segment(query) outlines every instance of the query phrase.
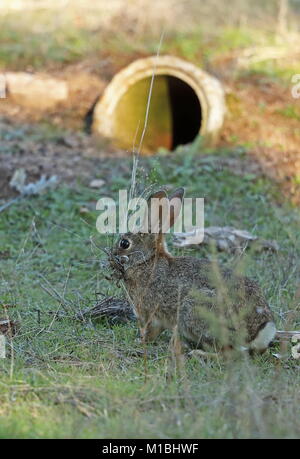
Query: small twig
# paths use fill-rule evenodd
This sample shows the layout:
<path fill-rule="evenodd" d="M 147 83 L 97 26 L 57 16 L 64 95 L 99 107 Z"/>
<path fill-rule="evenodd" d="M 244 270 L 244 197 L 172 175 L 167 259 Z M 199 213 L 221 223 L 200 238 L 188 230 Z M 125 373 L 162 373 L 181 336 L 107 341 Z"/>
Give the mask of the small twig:
<path fill-rule="evenodd" d="M 49 295 L 57 301 L 58 301 L 64 310 L 65 312 L 69 312 L 68 309 L 69 309 L 67 304 L 63 297 L 54 289 L 44 276 L 40 275 L 48 284 L 50 288 L 50 289 L 41 283 L 39 284 L 42 289 Z"/>
<path fill-rule="evenodd" d="M 34 310 L 34 312 L 37 312 L 37 321 L 40 326 L 41 320 L 41 310 L 37 308 L 36 308 L 32 310 Z"/>

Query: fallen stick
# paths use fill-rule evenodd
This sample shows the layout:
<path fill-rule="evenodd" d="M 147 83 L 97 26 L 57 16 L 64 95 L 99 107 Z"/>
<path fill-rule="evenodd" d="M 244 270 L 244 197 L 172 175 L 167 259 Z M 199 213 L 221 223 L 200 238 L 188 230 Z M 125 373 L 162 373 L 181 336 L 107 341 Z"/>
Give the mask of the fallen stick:
<path fill-rule="evenodd" d="M 255 251 L 270 250 L 275 252 L 279 250 L 279 247 L 276 241 L 270 241 L 261 239 L 257 236 L 253 235 L 247 231 L 234 228 L 229 226 L 221 227 L 211 226 L 213 227 L 206 227 L 202 232 L 201 228 L 197 228 L 192 231 L 180 233 L 175 233 L 173 237 L 173 245 L 176 247 L 191 247 L 195 248 L 204 245 L 214 244 L 218 250 L 225 251 L 230 253 L 234 252 L 238 252 L 242 253 L 247 247 L 252 247 Z"/>
<path fill-rule="evenodd" d="M 135 319 L 132 307 L 128 301 L 124 299 L 114 297 L 106 297 L 94 306 L 81 311 L 76 314 L 76 318 L 80 320 L 93 319 L 100 319 L 107 318 L 111 323 L 123 322 L 127 322 Z"/>
<path fill-rule="evenodd" d="M 276 333 L 275 339 L 279 340 L 280 341 L 288 341 L 295 337 L 297 337 L 294 339 L 299 339 L 300 341 L 300 331 L 284 331 L 278 330 Z"/>

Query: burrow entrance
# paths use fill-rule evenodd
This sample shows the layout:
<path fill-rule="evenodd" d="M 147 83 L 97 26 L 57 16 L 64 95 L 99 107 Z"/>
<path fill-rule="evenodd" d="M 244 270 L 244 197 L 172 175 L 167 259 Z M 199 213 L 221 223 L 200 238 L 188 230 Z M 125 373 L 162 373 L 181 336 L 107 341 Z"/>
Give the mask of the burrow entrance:
<path fill-rule="evenodd" d="M 172 56 L 151 56 L 136 60 L 116 74 L 106 88 L 101 98 L 95 107 L 93 119 L 93 132 L 110 139 L 118 146 L 129 151 L 138 146 L 143 130 L 148 97 L 153 73 L 155 77 L 146 132 L 143 143 L 142 153 L 156 153 L 160 146 L 172 151 L 178 146 L 192 142 L 199 133 L 207 144 L 213 144 L 217 138 L 223 123 L 225 112 L 225 102 L 224 91 L 220 82 L 214 77 L 191 63 Z"/>
<path fill-rule="evenodd" d="M 143 143 L 143 151 L 153 152 L 162 147 L 173 150 L 178 146 L 192 142 L 199 133 L 201 126 L 202 117 L 200 101 L 192 88 L 186 83 L 179 78 L 168 75 L 156 75 L 154 82 L 150 105 L 149 115 L 146 132 Z M 133 144 L 137 145 L 142 134 L 144 123 L 151 78 L 146 78 L 138 81 L 127 89 L 126 93 L 121 98 L 115 109 L 115 131 L 117 134 L 117 141 L 120 147 L 127 148 Z"/>

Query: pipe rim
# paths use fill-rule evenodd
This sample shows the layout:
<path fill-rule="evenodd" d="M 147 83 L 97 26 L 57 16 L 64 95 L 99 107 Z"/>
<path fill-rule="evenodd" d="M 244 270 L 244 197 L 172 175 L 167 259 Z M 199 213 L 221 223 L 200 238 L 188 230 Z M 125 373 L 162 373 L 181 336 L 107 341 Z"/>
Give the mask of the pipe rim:
<path fill-rule="evenodd" d="M 225 114 L 225 98 L 223 88 L 219 80 L 193 64 L 180 58 L 166 55 L 167 56 L 152 56 L 136 60 L 116 74 L 106 88 L 100 100 L 96 105 L 94 112 L 93 131 L 108 138 L 117 138 L 113 114 L 122 97 L 128 90 L 133 85 L 142 79 L 151 78 L 154 70 L 156 75 L 163 75 L 172 76 L 178 78 L 190 86 L 197 96 L 201 106 L 202 116 L 202 120 L 199 134 L 210 139 L 215 139 L 223 123 Z"/>

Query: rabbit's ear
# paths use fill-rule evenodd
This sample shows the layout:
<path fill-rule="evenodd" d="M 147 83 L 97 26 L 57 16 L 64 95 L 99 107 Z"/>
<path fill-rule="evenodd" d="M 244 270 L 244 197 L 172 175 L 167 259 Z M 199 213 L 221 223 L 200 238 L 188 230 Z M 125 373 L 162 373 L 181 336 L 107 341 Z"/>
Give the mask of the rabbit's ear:
<path fill-rule="evenodd" d="M 185 190 L 181 186 L 181 188 L 176 189 L 169 198 L 170 212 L 170 228 L 173 226 L 177 219 L 180 213 L 182 205 L 183 198 Z"/>
<path fill-rule="evenodd" d="M 169 201 L 166 193 L 164 190 L 160 190 L 154 193 L 148 198 L 146 211 L 144 217 L 142 228 L 142 232 L 158 233 L 162 232 L 162 224 L 163 216 L 167 214 L 168 212 Z"/>
<path fill-rule="evenodd" d="M 151 195 L 148 199 L 148 205 L 150 205 L 151 201 L 151 199 L 156 199 L 154 198 L 159 199 L 166 198 L 167 196 L 166 192 L 164 191 L 166 190 L 160 190 L 156 192 Z"/>

